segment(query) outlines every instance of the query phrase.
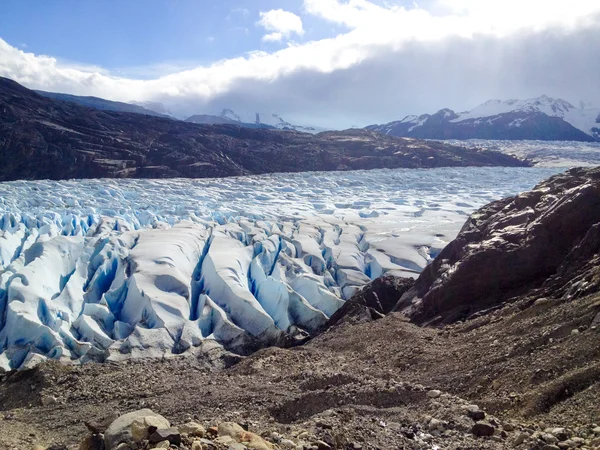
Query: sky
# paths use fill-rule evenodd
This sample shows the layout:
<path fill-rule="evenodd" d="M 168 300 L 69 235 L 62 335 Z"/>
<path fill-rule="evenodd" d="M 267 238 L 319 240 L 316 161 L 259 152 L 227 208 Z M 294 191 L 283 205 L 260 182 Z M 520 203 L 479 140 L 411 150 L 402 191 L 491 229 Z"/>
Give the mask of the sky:
<path fill-rule="evenodd" d="M 231 109 L 250 121 L 258 111 L 263 115 L 276 113 L 293 123 L 331 128 L 344 128 L 398 120 L 409 114 L 432 113 L 446 107 L 463 112 L 489 99 L 531 98 L 545 94 L 578 104 L 582 101 L 600 106 L 600 1 L 596 0 L 249 0 L 55 0 L 0 0 L 0 74 L 31 88 L 80 95 L 91 95 L 118 101 L 160 102 L 178 118 L 196 114 L 218 114 L 223 108 Z"/>

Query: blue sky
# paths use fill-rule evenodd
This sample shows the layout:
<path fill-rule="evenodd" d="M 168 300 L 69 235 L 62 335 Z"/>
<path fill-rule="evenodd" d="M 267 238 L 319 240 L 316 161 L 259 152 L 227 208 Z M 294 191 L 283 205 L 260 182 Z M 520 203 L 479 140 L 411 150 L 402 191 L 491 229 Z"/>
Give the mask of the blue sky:
<path fill-rule="evenodd" d="M 235 110 L 245 120 L 253 121 L 256 111 L 266 118 L 276 113 L 290 122 L 336 128 L 385 122 L 448 107 L 462 112 L 490 99 L 529 98 L 545 94 L 570 101 L 600 104 L 600 0 L 589 0 L 331 0 L 0 0 L 0 74 L 31 88 L 125 101 L 160 102 L 178 118 L 200 113 L 215 114 L 226 108 Z"/>
<path fill-rule="evenodd" d="M 250 1 L 230 0 L 58 0 L 54 1 L 4 0 L 1 4 L 0 25 L 1 37 L 12 45 L 37 54 L 51 55 L 61 60 L 105 68 L 118 75 L 130 75 L 148 78 L 162 73 L 238 56 L 254 50 L 271 51 L 286 45 L 281 42 L 262 42 L 263 30 L 258 24 L 260 12 L 285 7 L 286 11 L 302 14 L 302 0 L 254 0 Z M 296 41 L 316 40 L 341 32 L 341 26 L 309 18 L 304 21 L 304 35 L 295 37 Z"/>

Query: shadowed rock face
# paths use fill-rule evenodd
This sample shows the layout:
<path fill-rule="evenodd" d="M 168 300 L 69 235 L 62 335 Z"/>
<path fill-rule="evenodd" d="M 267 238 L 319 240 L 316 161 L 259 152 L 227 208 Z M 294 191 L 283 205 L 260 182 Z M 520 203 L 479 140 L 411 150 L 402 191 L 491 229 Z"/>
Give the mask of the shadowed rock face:
<path fill-rule="evenodd" d="M 146 115 L 97 110 L 76 104 L 43 97 L 6 78 L 0 79 L 0 181 L 20 179 L 55 179 L 113 177 L 146 178 L 184 177 L 193 178 L 218 177 L 278 172 L 324 171 L 383 168 L 422 168 L 452 166 L 524 166 L 528 164 L 510 156 L 490 151 L 470 150 L 440 143 L 390 137 L 366 130 L 350 130 L 342 132 L 326 132 L 315 136 L 300 132 L 244 128 L 232 125 L 201 125 Z"/>
<path fill-rule="evenodd" d="M 523 295 L 552 297 L 584 295 L 599 289 L 600 281 L 597 264 L 600 245 L 600 168 L 587 169 L 575 169 L 548 179 L 529 192 L 489 204 L 472 215 L 458 235 L 423 272 L 412 289 L 403 295 L 395 310 L 404 310 L 417 323 L 448 323 L 465 318 L 479 311 L 491 308 L 516 296 Z"/>
<path fill-rule="evenodd" d="M 411 278 L 400 278 L 392 276 L 385 276 L 376 279 L 370 283 L 357 293 L 330 317 L 324 328 L 326 329 L 339 323 L 351 319 L 358 321 L 365 321 L 375 320 L 383 317 L 391 311 L 403 294 L 409 290 L 414 284 L 415 280 Z"/>

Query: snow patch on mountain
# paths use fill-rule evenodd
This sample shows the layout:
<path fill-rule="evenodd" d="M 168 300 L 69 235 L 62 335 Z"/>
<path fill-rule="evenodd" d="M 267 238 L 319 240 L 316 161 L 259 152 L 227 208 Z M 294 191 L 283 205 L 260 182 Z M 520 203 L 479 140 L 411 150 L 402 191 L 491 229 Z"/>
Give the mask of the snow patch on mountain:
<path fill-rule="evenodd" d="M 596 138 L 600 138 L 600 132 L 594 132 L 593 128 L 598 126 L 595 121 L 600 112 L 600 108 L 596 108 L 588 104 L 583 104 L 579 108 L 564 100 L 552 98 L 545 95 L 525 100 L 519 100 L 515 99 L 503 101 L 501 100 L 489 100 L 470 111 L 463 112 L 459 113 L 457 118 L 451 120 L 451 122 L 460 122 L 473 119 L 480 119 L 490 117 L 498 116 L 502 114 L 518 112 L 529 113 L 542 113 L 552 117 L 559 117 L 578 129 Z M 519 122 L 515 122 L 513 126 L 520 126 L 523 120 Z"/>
<path fill-rule="evenodd" d="M 0 367 L 6 370 L 29 367 L 48 358 L 77 362 L 193 354 L 209 344 L 244 354 L 266 345 L 281 344 L 317 330 L 349 297 L 369 281 L 383 274 L 414 277 L 454 237 L 469 213 L 489 201 L 531 188 L 556 169 L 461 168 L 453 169 L 359 171 L 355 172 L 287 174 L 223 179 L 28 181 L 2 183 L 0 202 Z"/>

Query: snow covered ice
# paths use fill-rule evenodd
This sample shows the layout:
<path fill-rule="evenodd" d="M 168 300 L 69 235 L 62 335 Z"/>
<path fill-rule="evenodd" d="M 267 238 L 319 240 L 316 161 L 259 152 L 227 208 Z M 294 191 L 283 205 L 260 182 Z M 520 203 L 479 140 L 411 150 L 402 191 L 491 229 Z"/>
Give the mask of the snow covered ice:
<path fill-rule="evenodd" d="M 84 362 L 191 353 L 216 345 L 243 354 L 265 345 L 280 344 L 318 329 L 358 288 L 383 274 L 415 277 L 458 231 L 471 211 L 493 200 L 527 190 L 558 169 L 446 168 L 426 170 L 383 170 L 328 173 L 281 174 L 224 179 L 29 181 L 0 183 L 0 366 L 5 370 L 31 366 L 47 358 Z"/>

